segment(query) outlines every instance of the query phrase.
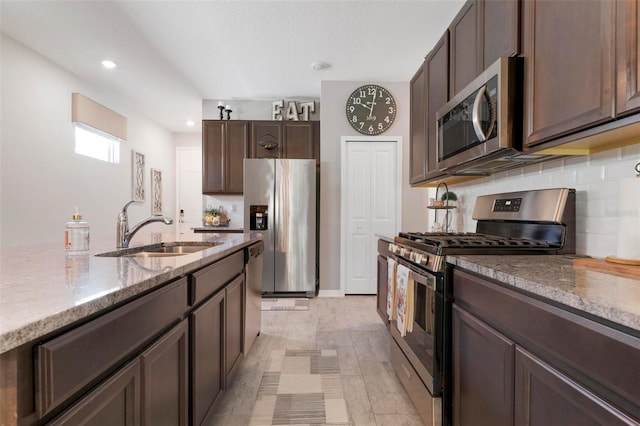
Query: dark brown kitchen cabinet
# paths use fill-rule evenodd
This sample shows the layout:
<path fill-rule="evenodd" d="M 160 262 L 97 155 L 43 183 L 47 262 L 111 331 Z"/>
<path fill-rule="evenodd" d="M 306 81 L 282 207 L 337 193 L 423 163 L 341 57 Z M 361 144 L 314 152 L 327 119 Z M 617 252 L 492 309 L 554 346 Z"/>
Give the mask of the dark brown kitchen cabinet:
<path fill-rule="evenodd" d="M 639 424 L 619 410 L 603 401 L 592 393 L 543 361 L 518 346 L 515 351 L 515 425 L 546 426 L 587 425 L 603 425 L 610 426 Z"/>
<path fill-rule="evenodd" d="M 216 399 L 224 389 L 224 327 L 225 321 L 224 314 L 225 290 L 218 293 L 190 314 L 191 330 L 191 363 L 192 367 L 191 382 L 191 393 L 192 397 L 191 406 L 193 424 L 198 425 L 202 424 Z"/>
<path fill-rule="evenodd" d="M 226 333 L 225 338 L 225 366 L 226 382 L 230 384 L 230 378 L 241 361 L 243 352 L 243 341 L 244 319 L 243 305 L 244 295 L 244 275 L 240 275 L 226 287 L 225 326 Z"/>
<path fill-rule="evenodd" d="M 142 425 L 151 426 L 165 424 L 180 426 L 187 426 L 188 420 L 188 320 L 183 320 L 169 332 L 162 337 L 140 356 L 142 387 L 141 399 L 142 407 Z"/>
<path fill-rule="evenodd" d="M 320 158 L 319 150 L 320 148 L 320 121 L 253 121 L 251 128 L 251 148 L 250 152 L 251 158 L 276 158 L 299 159 L 315 159 L 319 164 Z"/>
<path fill-rule="evenodd" d="M 453 331 L 452 347 L 453 351 L 453 424 L 457 426 L 467 425 L 482 426 L 490 426 L 513 425 L 514 350 L 516 346 L 513 342 L 458 306 L 454 304 L 452 313 Z"/>
<path fill-rule="evenodd" d="M 426 169 L 427 179 L 433 179 L 444 174 L 437 171 L 437 140 L 436 113 L 446 104 L 449 99 L 448 95 L 449 56 L 449 33 L 445 32 L 433 49 L 427 56 L 425 60 L 426 74 L 426 125 L 425 127 L 427 136 Z"/>
<path fill-rule="evenodd" d="M 141 382 L 140 361 L 136 359 L 124 367 L 96 389 L 60 416 L 48 424 L 56 426 L 97 425 L 113 425 L 136 426 L 141 424 L 141 411 L 140 396 Z"/>
<path fill-rule="evenodd" d="M 617 0 L 616 5 L 616 61 L 617 82 L 616 91 L 616 114 L 621 115 L 633 112 L 637 112 L 640 108 L 640 8 L 637 0 Z"/>
<path fill-rule="evenodd" d="M 283 158 L 283 152 L 282 123 L 274 121 L 270 122 L 255 121 L 251 123 L 251 143 L 250 158 Z"/>
<path fill-rule="evenodd" d="M 623 424 L 640 425 L 640 394 L 637 390 L 640 382 L 640 338 L 595 321 L 520 291 L 515 291 L 507 285 L 455 268 L 453 272 L 452 354 L 453 422 L 459 425 L 501 424 L 509 412 L 508 424 L 523 425 L 604 425 Z"/>
<path fill-rule="evenodd" d="M 124 366 L 94 390 L 85 396 L 54 420 L 50 424 L 74 426 L 80 424 L 103 425 L 144 425 L 151 426 L 160 424 L 187 425 L 188 421 L 187 401 L 188 365 L 187 361 L 188 347 L 188 322 L 185 319 L 160 338 L 133 361 Z"/>
<path fill-rule="evenodd" d="M 478 25 L 478 39 L 482 41 L 480 46 L 479 65 L 479 70 L 482 71 L 502 57 L 509 57 L 518 55 L 520 52 L 520 0 L 503 0 L 499 1 L 487 0 L 480 0 L 477 7 Z"/>
<path fill-rule="evenodd" d="M 243 160 L 248 157 L 249 143 L 249 122 L 243 121 L 233 121 L 203 120 L 203 194 L 243 194 Z"/>
<path fill-rule="evenodd" d="M 478 30 L 478 20 L 479 1 L 475 0 L 469 0 L 464 5 L 452 23 L 449 28 L 450 45 L 449 68 L 449 98 L 455 96 L 458 92 L 469 84 L 481 71 L 479 58 L 482 44 L 482 35 Z"/>
<path fill-rule="evenodd" d="M 283 122 L 284 158 L 293 159 L 316 159 L 319 164 L 319 149 L 320 145 L 319 136 L 319 121 L 315 121 L 297 122 Z"/>
<path fill-rule="evenodd" d="M 383 322 L 388 326 L 389 324 L 389 320 L 387 312 L 388 278 L 388 259 L 391 254 L 389 250 L 389 242 L 382 239 L 378 239 L 377 245 L 378 247 L 377 266 L 377 311 Z"/>
<path fill-rule="evenodd" d="M 615 48 L 614 24 L 616 1 L 584 1 L 577 4 L 572 1 L 527 0 L 523 2 L 523 55 L 525 59 L 524 80 L 524 144 L 531 146 L 573 132 L 602 123 L 613 120 Z"/>
<path fill-rule="evenodd" d="M 426 113 L 425 102 L 426 96 L 425 75 L 425 66 L 423 63 L 410 81 L 410 180 L 410 184 L 416 184 L 425 180 L 426 176 L 426 150 L 427 146 L 426 129 Z"/>

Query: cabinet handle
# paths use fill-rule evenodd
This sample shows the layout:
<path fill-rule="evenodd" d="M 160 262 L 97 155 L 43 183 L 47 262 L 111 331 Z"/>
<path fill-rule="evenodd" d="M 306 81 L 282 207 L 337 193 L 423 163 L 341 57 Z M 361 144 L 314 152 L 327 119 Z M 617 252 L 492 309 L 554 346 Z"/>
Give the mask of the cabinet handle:
<path fill-rule="evenodd" d="M 263 148 L 267 150 L 272 150 L 277 148 L 279 144 L 275 143 L 265 142 L 259 142 L 259 145 Z"/>

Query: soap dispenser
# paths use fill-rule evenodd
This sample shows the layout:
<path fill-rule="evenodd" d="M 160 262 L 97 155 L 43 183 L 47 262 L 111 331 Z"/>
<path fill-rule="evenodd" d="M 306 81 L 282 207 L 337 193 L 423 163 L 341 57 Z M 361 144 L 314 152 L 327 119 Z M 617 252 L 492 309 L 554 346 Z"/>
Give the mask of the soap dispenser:
<path fill-rule="evenodd" d="M 79 206 L 75 206 L 75 212 L 72 217 L 72 221 L 66 223 L 65 232 L 65 252 L 68 254 L 86 254 L 89 250 L 89 226 L 88 222 L 82 220 L 82 216 L 79 211 Z"/>

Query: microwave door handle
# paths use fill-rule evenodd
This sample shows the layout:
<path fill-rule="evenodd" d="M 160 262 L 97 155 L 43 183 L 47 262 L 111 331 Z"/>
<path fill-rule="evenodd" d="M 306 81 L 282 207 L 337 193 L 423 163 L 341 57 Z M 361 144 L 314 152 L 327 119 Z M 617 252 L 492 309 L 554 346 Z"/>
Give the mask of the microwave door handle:
<path fill-rule="evenodd" d="M 479 115 L 480 115 L 480 105 L 486 91 L 486 86 L 483 86 L 478 92 L 475 98 L 473 106 L 472 115 L 472 121 L 474 130 L 480 142 L 485 141 L 487 137 L 483 131 L 482 127 L 481 127 Z"/>

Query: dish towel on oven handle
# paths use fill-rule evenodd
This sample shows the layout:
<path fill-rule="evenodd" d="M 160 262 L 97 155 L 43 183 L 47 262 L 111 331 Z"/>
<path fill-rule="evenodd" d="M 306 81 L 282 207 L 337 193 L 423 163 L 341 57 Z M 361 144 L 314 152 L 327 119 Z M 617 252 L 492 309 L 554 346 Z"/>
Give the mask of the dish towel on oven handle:
<path fill-rule="evenodd" d="M 414 309 L 414 282 L 410 275 L 410 271 L 405 265 L 397 265 L 396 281 L 397 323 L 397 327 L 400 332 L 403 338 L 407 332 L 412 332 Z"/>
<path fill-rule="evenodd" d="M 387 262 L 388 269 L 387 296 L 387 314 L 390 321 L 395 320 L 397 316 L 396 301 L 396 274 L 397 262 L 393 259 L 388 257 Z"/>

